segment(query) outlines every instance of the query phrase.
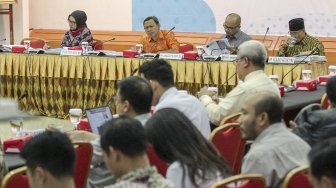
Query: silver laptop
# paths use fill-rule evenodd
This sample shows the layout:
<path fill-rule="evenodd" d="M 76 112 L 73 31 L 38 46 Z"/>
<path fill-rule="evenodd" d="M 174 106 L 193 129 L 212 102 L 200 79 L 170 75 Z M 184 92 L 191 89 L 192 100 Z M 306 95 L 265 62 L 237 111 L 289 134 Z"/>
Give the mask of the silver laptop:
<path fill-rule="evenodd" d="M 87 118 L 89 122 L 92 132 L 96 134 L 102 134 L 102 128 L 101 126 L 107 121 L 112 119 L 113 117 L 113 115 L 109 106 L 105 105 L 107 106 L 103 106 L 91 108 L 85 110 L 86 112 Z"/>

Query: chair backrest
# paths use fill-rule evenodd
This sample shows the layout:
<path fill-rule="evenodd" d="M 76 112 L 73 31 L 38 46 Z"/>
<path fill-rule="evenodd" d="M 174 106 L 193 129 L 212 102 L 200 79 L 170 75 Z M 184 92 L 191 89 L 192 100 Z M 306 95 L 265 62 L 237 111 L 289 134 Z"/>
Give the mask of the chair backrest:
<path fill-rule="evenodd" d="M 330 107 L 329 100 L 326 93 L 325 92 L 321 99 L 321 105 L 323 109 L 329 109 Z"/>
<path fill-rule="evenodd" d="M 179 53 L 183 53 L 189 51 L 193 51 L 194 47 L 193 44 L 189 43 L 187 43 L 183 42 L 185 43 L 180 43 L 179 49 Z"/>
<path fill-rule="evenodd" d="M 229 123 L 233 123 L 237 122 L 239 117 L 240 117 L 242 113 L 241 112 L 237 112 L 226 116 L 221 120 L 220 125 L 223 125 Z"/>
<path fill-rule="evenodd" d="M 103 50 L 104 48 L 104 46 L 103 43 L 104 45 L 103 41 L 97 39 L 93 39 L 92 46 L 93 50 Z"/>
<path fill-rule="evenodd" d="M 4 188 L 29 188 L 29 184 L 27 175 L 26 174 L 27 167 L 25 166 L 13 170 L 6 174 L 2 182 L 1 187 Z"/>
<path fill-rule="evenodd" d="M 288 172 L 286 176 L 285 177 L 284 182 L 282 187 L 285 188 L 313 188 L 310 184 L 308 178 L 308 165 L 303 166 L 297 167 Z"/>
<path fill-rule="evenodd" d="M 165 177 L 166 176 L 166 172 L 168 167 L 166 163 L 159 158 L 156 153 L 152 144 L 149 144 L 147 148 L 147 153 L 149 160 L 150 164 L 153 166 L 155 166 L 160 174 Z"/>
<path fill-rule="evenodd" d="M 86 186 L 89 172 L 92 158 L 93 152 L 93 148 L 91 144 L 87 142 L 74 142 L 73 144 L 75 148 L 76 155 L 75 168 L 75 178 L 74 176 L 76 188 L 85 188 Z"/>
<path fill-rule="evenodd" d="M 263 176 L 259 174 L 241 174 L 239 175 L 232 176 L 228 178 L 226 178 L 214 184 L 213 184 L 211 188 L 266 188 L 266 185 L 265 180 Z"/>
<path fill-rule="evenodd" d="M 215 146 L 221 154 L 226 160 L 230 166 L 234 175 L 240 173 L 241 166 L 242 160 L 244 154 L 245 146 L 246 142 L 245 141 L 242 137 L 240 132 L 239 123 L 229 123 L 222 125 L 213 130 L 210 136 L 210 140 Z"/>
<path fill-rule="evenodd" d="M 44 48 L 46 44 L 46 41 L 44 39 L 31 37 L 32 38 L 23 38 L 20 43 L 22 45 L 23 45 L 25 40 L 29 40 L 30 42 L 30 47 L 35 48 Z"/>

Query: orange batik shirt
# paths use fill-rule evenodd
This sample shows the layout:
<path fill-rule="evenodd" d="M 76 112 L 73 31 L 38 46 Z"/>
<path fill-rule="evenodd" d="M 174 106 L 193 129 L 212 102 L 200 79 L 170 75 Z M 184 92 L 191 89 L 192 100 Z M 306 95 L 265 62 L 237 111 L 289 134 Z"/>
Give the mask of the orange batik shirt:
<path fill-rule="evenodd" d="M 155 53 L 161 51 L 167 50 L 174 49 L 178 51 L 179 49 L 179 42 L 176 40 L 173 32 L 170 32 L 166 30 L 160 30 L 159 37 L 160 38 L 156 41 L 155 41 L 149 37 L 147 35 L 142 37 L 139 42 L 141 44 L 143 44 L 143 52 L 146 53 Z"/>

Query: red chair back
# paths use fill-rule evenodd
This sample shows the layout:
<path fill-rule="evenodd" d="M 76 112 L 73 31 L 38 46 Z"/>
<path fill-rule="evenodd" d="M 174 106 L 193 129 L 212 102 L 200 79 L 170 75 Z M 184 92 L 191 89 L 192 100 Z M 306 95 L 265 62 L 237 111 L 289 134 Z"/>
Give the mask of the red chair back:
<path fill-rule="evenodd" d="M 92 158 L 93 153 L 93 149 L 91 144 L 86 142 L 75 142 L 74 145 L 76 154 L 75 169 L 75 175 L 74 180 L 75 178 L 75 184 L 76 188 L 85 188 L 86 186 L 89 172 Z"/>
<path fill-rule="evenodd" d="M 221 154 L 226 160 L 230 166 L 234 175 L 239 174 L 240 172 L 242 160 L 244 154 L 245 146 L 245 141 L 242 137 L 240 132 L 239 123 L 228 123 L 223 125 L 222 125 L 213 130 L 210 136 L 210 140 L 215 146 Z"/>
<path fill-rule="evenodd" d="M 266 185 L 265 180 L 263 176 L 258 174 L 241 174 L 239 175 L 235 175 L 215 183 L 216 184 L 213 184 L 211 188 L 266 188 Z"/>
<path fill-rule="evenodd" d="M 27 167 L 25 166 L 24 166 L 17 169 L 11 171 L 7 174 L 6 175 L 3 180 L 2 183 L 1 187 L 4 188 L 29 188 L 29 184 L 27 175 L 26 174 Z"/>
<path fill-rule="evenodd" d="M 303 166 L 292 169 L 290 172 L 289 170 L 288 174 L 285 177 L 283 185 L 283 188 L 313 188 L 310 184 L 308 178 L 308 166 Z"/>
<path fill-rule="evenodd" d="M 35 48 L 44 48 L 46 44 L 46 41 L 42 39 L 38 38 L 23 38 L 20 43 L 22 45 L 23 45 L 25 40 L 29 40 L 30 42 L 30 47 Z"/>
<path fill-rule="evenodd" d="M 183 53 L 189 51 L 193 51 L 194 47 L 193 45 L 189 43 L 184 43 L 186 44 L 180 44 L 179 49 L 179 53 Z"/>
<path fill-rule="evenodd" d="M 92 46 L 93 50 L 103 50 L 104 49 L 103 42 L 100 40 L 94 39 L 92 43 Z"/>
<path fill-rule="evenodd" d="M 147 148 L 147 153 L 149 160 L 150 164 L 153 166 L 155 166 L 160 174 L 165 177 L 166 176 L 166 172 L 168 167 L 166 163 L 159 158 L 155 152 L 154 148 L 152 144 L 149 144 Z"/>

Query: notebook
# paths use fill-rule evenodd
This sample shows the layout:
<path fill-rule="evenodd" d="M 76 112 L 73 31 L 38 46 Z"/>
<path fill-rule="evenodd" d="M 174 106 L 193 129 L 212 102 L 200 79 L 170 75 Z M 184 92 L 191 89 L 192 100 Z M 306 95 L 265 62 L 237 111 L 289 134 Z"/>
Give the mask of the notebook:
<path fill-rule="evenodd" d="M 99 106 L 101 107 L 96 107 L 87 109 L 85 110 L 86 112 L 87 118 L 89 122 L 91 129 L 93 133 L 101 135 L 102 133 L 102 125 L 107 121 L 113 118 L 113 116 L 111 110 L 109 106 Z"/>

